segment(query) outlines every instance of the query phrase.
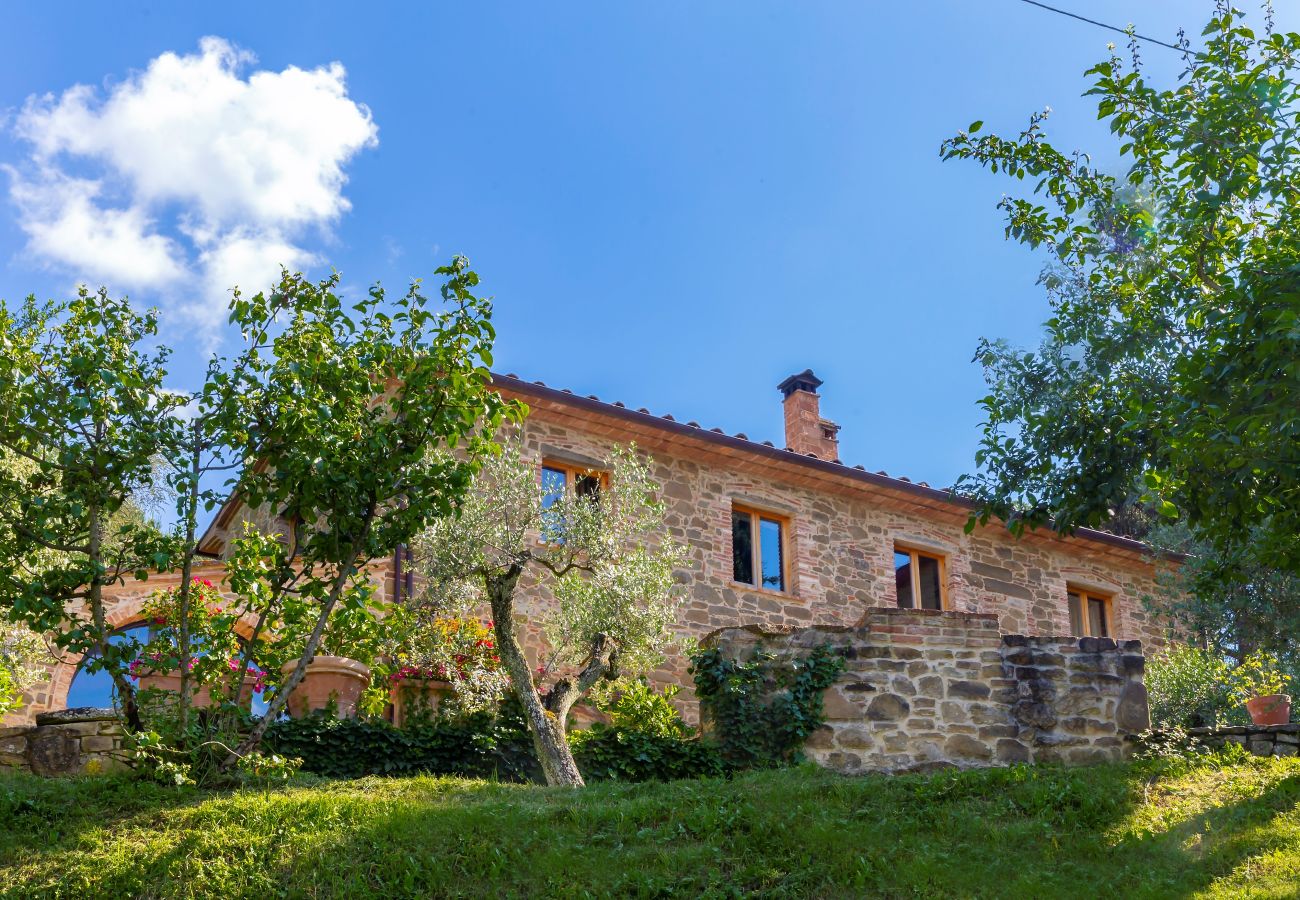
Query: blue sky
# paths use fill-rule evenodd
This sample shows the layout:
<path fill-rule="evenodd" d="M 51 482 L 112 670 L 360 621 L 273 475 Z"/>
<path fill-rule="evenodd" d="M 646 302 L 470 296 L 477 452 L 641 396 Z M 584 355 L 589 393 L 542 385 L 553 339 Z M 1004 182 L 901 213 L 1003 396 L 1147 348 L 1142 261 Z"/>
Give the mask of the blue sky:
<path fill-rule="evenodd" d="M 968 164 L 939 162 L 939 142 L 977 118 L 1001 133 L 1018 133 L 1030 112 L 1051 105 L 1053 140 L 1090 150 L 1101 165 L 1117 165 L 1113 143 L 1096 120 L 1081 74 L 1119 37 L 1013 0 L 887 4 L 874 2 L 746 3 L 402 4 L 26 4 L 9 9 L 0 39 L 0 297 L 59 296 L 84 279 L 163 308 L 177 356 L 177 386 L 194 378 L 203 349 L 219 341 L 220 279 L 238 274 L 248 291 L 279 253 L 318 273 L 334 265 L 354 291 L 377 279 L 395 291 L 456 253 L 468 254 L 496 301 L 497 369 L 761 439 L 781 440 L 778 381 L 808 366 L 824 379 L 822 413 L 840 422 L 844 461 L 945 485 L 972 466 L 984 384 L 971 356 L 981 335 L 1033 343 L 1047 307 L 1034 282 L 1041 260 L 1004 239 L 996 201 L 1011 185 Z M 1210 3 L 1059 0 L 1062 6 L 1171 41 L 1179 24 L 1198 35 Z M 242 183 L 238 160 L 273 166 L 266 191 Z M 1181 61 L 1168 49 L 1145 47 L 1151 71 L 1175 76 Z M 150 64 L 168 52 L 187 77 L 169 81 Z M 224 117 L 217 123 L 194 113 L 210 100 Z M 1300 29 L 1300 12 L 1284 11 L 1278 24 Z M 173 107 L 154 123 L 160 95 Z M 97 228 L 94 246 L 77 228 Z"/>

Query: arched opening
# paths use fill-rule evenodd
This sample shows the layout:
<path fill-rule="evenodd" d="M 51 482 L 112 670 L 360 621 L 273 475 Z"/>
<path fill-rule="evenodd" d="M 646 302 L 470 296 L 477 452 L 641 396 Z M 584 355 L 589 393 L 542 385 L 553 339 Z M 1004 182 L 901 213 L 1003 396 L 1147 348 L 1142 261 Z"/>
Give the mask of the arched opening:
<path fill-rule="evenodd" d="M 98 652 L 92 651 L 83 657 L 72 677 L 64 704 L 65 708 L 90 707 L 117 708 L 117 690 L 109 673 L 103 670 L 87 671 L 88 664 L 99 656 Z M 138 622 L 118 629 L 109 638 L 110 645 L 119 646 L 133 644 L 140 647 L 150 639 L 150 626 L 144 622 Z M 255 716 L 264 715 L 269 705 L 260 694 L 253 694 L 250 712 Z M 132 685 L 138 687 L 139 678 L 129 677 Z M 196 648 L 195 652 L 201 654 L 202 648 Z M 239 636 L 241 644 L 245 638 Z"/>
<path fill-rule="evenodd" d="M 87 666 L 100 656 L 97 651 L 90 651 L 79 663 L 70 683 L 65 703 L 65 708 L 90 707 L 110 708 L 117 705 L 116 688 L 109 673 L 103 670 L 88 671 Z M 142 644 L 148 640 L 149 629 L 146 623 L 137 623 L 117 630 L 109 637 L 109 644 L 120 646 L 131 643 Z"/>

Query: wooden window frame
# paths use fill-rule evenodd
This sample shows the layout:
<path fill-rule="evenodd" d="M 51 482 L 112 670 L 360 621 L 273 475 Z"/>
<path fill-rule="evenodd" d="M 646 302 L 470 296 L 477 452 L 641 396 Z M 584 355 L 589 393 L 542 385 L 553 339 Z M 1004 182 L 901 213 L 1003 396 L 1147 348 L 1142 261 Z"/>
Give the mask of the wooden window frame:
<path fill-rule="evenodd" d="M 1083 634 L 1074 634 L 1071 626 L 1072 637 L 1100 637 L 1115 638 L 1116 624 L 1114 616 L 1114 594 L 1080 586 L 1067 584 L 1066 592 L 1067 610 L 1067 623 L 1071 619 L 1069 606 L 1072 593 L 1080 598 L 1080 618 Z M 1100 601 L 1102 605 L 1106 635 L 1095 635 L 1091 633 L 1091 623 L 1089 613 L 1089 605 L 1092 600 Z"/>
<path fill-rule="evenodd" d="M 601 489 L 606 490 L 609 486 L 609 471 L 574 464 L 561 461 L 543 458 L 538 468 L 538 478 L 540 486 L 542 479 L 542 473 L 544 469 L 563 471 L 565 475 L 565 487 L 566 493 L 576 490 L 577 480 L 581 477 L 593 476 L 597 477 Z"/>
<path fill-rule="evenodd" d="M 544 470 L 549 469 L 563 472 L 565 476 L 565 495 L 569 496 L 576 491 L 577 480 L 581 477 L 595 476 L 598 480 L 601 492 L 608 490 L 610 482 L 610 473 L 604 470 L 543 457 L 537 468 L 537 481 L 539 488 L 544 489 Z M 539 529 L 536 539 L 538 546 L 545 546 L 549 543 L 546 537 L 546 529 L 543 525 Z M 547 510 L 543 509 L 543 518 Z"/>
<path fill-rule="evenodd" d="M 731 550 L 733 573 L 731 584 L 745 589 L 783 596 L 793 595 L 791 576 L 791 516 L 737 502 L 732 502 L 729 520 L 738 512 L 750 515 L 751 546 L 753 558 L 752 565 L 757 584 L 734 580 L 734 560 L 735 548 L 733 543 Z M 760 522 L 765 519 L 779 524 L 780 531 L 782 571 L 782 586 L 779 590 L 762 585 L 762 555 L 760 533 Z"/>
<path fill-rule="evenodd" d="M 905 554 L 911 556 L 910 571 L 913 602 L 912 610 L 923 611 L 921 602 L 919 557 L 935 559 L 939 566 L 940 611 L 947 611 L 951 609 L 950 603 L 946 554 L 935 550 L 897 541 L 893 545 L 893 554 Z M 895 606 L 904 609 L 898 602 L 896 576 L 895 585 L 896 589 Z M 896 565 L 893 571 L 897 571 Z"/>

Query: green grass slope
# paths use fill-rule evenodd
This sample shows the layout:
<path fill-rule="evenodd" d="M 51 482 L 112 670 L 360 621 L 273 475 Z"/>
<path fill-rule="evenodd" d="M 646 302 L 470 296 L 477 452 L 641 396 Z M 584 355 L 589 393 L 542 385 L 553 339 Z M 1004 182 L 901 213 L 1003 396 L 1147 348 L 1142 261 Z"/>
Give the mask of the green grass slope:
<path fill-rule="evenodd" d="M 1232 763 L 1119 765 L 1086 769 L 1018 768 L 922 776 L 845 778 L 809 768 L 747 775 L 734 779 L 635 785 L 601 784 L 575 791 L 436 778 L 303 781 L 275 789 L 208 793 L 108 779 L 63 782 L 0 778 L 0 897 L 559 897 L 838 896 L 1029 897 L 1300 897 L 1300 760 L 1245 760 Z"/>

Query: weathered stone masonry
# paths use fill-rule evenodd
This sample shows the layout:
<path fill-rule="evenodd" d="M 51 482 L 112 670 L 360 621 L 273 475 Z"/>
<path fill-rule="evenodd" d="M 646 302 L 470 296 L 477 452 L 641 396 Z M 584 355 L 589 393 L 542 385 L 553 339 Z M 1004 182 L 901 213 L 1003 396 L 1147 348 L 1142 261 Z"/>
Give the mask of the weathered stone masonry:
<path fill-rule="evenodd" d="M 945 766 L 972 767 L 1023 762 L 1057 762 L 1079 764 L 1116 760 L 1126 756 L 1130 737 L 1149 728 L 1147 697 L 1143 682 L 1144 660 L 1140 642 L 1092 638 L 1031 637 L 999 634 L 996 615 L 874 608 L 854 627 L 819 626 L 805 629 L 774 631 L 753 626 L 721 629 L 705 639 L 735 660 L 748 659 L 759 645 L 785 659 L 804 656 L 817 646 L 830 645 L 846 659 L 845 670 L 824 696 L 826 723 L 807 741 L 806 753 L 820 764 L 844 773 L 920 770 Z"/>
<path fill-rule="evenodd" d="M 8 770 L 23 770 L 46 776 L 96 774 L 125 768 L 122 724 L 113 710 L 85 708 L 44 713 L 36 717 L 36 724 L 0 728 L 0 772 Z"/>

